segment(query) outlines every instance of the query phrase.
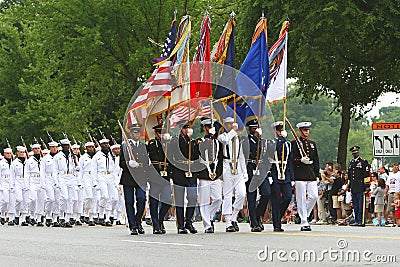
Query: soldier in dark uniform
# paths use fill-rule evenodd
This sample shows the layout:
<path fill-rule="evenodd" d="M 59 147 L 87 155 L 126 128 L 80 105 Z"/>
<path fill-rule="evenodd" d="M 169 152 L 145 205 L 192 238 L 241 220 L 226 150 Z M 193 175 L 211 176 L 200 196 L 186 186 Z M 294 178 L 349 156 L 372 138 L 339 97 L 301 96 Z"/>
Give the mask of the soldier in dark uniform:
<path fill-rule="evenodd" d="M 273 222 L 274 232 L 281 232 L 285 231 L 281 227 L 281 219 L 285 213 L 291 200 L 292 194 L 292 185 L 294 185 L 294 169 L 292 157 L 292 144 L 285 139 L 287 134 L 283 127 L 283 121 L 279 121 L 272 124 L 272 126 L 275 130 L 275 138 L 276 148 L 272 162 L 270 174 L 273 180 L 271 187 L 272 218 Z"/>
<path fill-rule="evenodd" d="M 296 193 L 296 197 L 299 215 L 301 220 L 301 231 L 311 231 L 308 221 L 308 217 L 313 209 L 316 203 L 318 195 L 317 178 L 320 175 L 319 170 L 319 158 L 316 143 L 308 138 L 309 134 L 309 130 L 311 126 L 311 122 L 301 122 L 296 125 L 299 130 L 301 135 L 298 140 L 292 140 L 292 147 Z"/>
<path fill-rule="evenodd" d="M 259 202 L 257 204 L 257 190 L 250 192 L 249 187 L 252 181 L 254 173 L 258 170 L 257 166 L 261 161 L 261 153 L 263 153 L 265 146 L 265 140 L 261 138 L 262 131 L 258 124 L 258 120 L 254 119 L 246 123 L 247 128 L 248 126 L 249 133 L 247 139 L 243 143 L 243 150 L 247 163 L 247 167 L 248 181 L 246 181 L 246 189 L 251 231 L 254 232 L 261 232 L 264 228 L 262 223 L 260 219 L 264 214 L 266 210 L 271 194 L 271 190 L 269 180 L 266 178 L 258 188 L 260 196 Z"/>
<path fill-rule="evenodd" d="M 145 145 L 139 141 L 141 125 L 139 124 L 132 124 L 129 128 L 132 139 L 128 140 L 134 158 L 131 157 L 125 142 L 122 143 L 123 153 L 120 153 L 120 160 L 119 164 L 122 169 L 120 183 L 123 187 L 126 211 L 130 230 L 132 235 L 144 234 L 145 232 L 141 224 L 145 208 L 146 196 L 145 190 L 149 161 Z M 135 200 L 134 196 L 136 196 L 136 214 L 135 211 Z"/>
<path fill-rule="evenodd" d="M 349 179 L 349 188 L 352 194 L 352 201 L 355 217 L 355 222 L 350 226 L 365 226 L 365 223 L 363 214 L 365 207 L 364 192 L 366 188 L 365 178 L 369 179 L 370 175 L 369 166 L 368 161 L 359 157 L 359 146 L 354 146 L 350 148 L 351 153 L 352 151 L 353 159 L 349 163 L 348 173 Z"/>
<path fill-rule="evenodd" d="M 164 234 L 166 233 L 163 221 L 166 214 L 171 206 L 171 189 L 169 180 L 170 180 L 168 160 L 166 161 L 164 150 L 166 145 L 166 141 L 170 140 L 169 134 L 165 134 L 162 137 L 162 124 L 153 127 L 156 137 L 148 142 L 147 149 L 149 157 L 154 168 L 150 168 L 149 179 L 150 188 L 149 192 L 150 198 L 150 212 L 153 225 L 153 234 Z M 161 206 L 159 210 L 159 202 L 161 202 Z"/>
<path fill-rule="evenodd" d="M 205 231 L 205 233 L 214 233 L 214 226 L 211 219 L 222 204 L 222 182 L 221 184 L 223 154 L 222 145 L 215 137 L 215 128 L 211 119 L 205 119 L 201 121 L 204 131 L 206 132 L 204 137 L 198 140 L 199 144 L 200 162 L 204 168 L 198 174 L 199 182 L 198 189 L 200 210 Z M 210 204 L 210 199 L 212 200 Z"/>
<path fill-rule="evenodd" d="M 187 234 L 188 230 L 193 234 L 197 232 L 192 223 L 192 217 L 193 217 L 197 201 L 197 171 L 199 171 L 197 164 L 199 159 L 199 153 L 197 141 L 190 138 L 193 131 L 186 122 L 177 127 L 182 127 L 178 136 L 174 136 L 171 140 L 170 147 L 168 150 L 168 158 L 172 168 L 172 177 L 174 184 L 174 194 L 175 200 L 178 231 L 178 234 Z M 185 213 L 184 201 L 185 191 L 186 190 L 187 203 L 186 214 Z"/>

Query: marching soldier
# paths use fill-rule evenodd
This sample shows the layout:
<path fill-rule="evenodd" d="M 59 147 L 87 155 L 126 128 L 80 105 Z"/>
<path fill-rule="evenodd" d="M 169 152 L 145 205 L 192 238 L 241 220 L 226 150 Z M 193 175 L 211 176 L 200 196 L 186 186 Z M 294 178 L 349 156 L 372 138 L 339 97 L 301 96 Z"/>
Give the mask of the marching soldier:
<path fill-rule="evenodd" d="M 237 217 L 239 212 L 243 207 L 246 195 L 246 187 L 245 183 L 248 179 L 248 177 L 246 165 L 242 147 L 242 143 L 237 133 L 238 126 L 232 117 L 227 117 L 223 120 L 225 132 L 218 136 L 218 140 L 222 143 L 223 149 L 223 195 L 224 195 L 222 207 L 222 213 L 225 217 L 226 223 L 226 232 L 233 232 L 240 231 L 237 222 Z M 235 192 L 235 201 L 232 205 L 233 192 Z"/>
<path fill-rule="evenodd" d="M 193 131 L 187 123 L 180 123 L 181 127 L 180 134 L 171 138 L 170 148 L 168 151 L 168 157 L 172 166 L 172 176 L 174 184 L 174 194 L 176 206 L 176 210 L 178 229 L 178 234 L 187 234 L 188 230 L 193 234 L 197 233 L 197 231 L 193 225 L 192 220 L 197 202 L 197 173 L 198 169 L 194 163 L 195 161 L 199 159 L 199 155 L 197 142 L 191 138 Z M 187 202 L 186 213 L 185 215 L 185 207 L 184 203 L 185 189 L 188 203 Z"/>
<path fill-rule="evenodd" d="M 57 185 L 60 189 L 60 226 L 67 228 L 71 228 L 72 226 L 70 222 L 70 219 L 73 213 L 73 201 L 77 199 L 76 193 L 77 179 L 73 172 L 79 171 L 79 167 L 78 163 L 76 159 L 72 153 L 70 147 L 70 142 L 67 138 L 60 140 L 62 150 L 55 155 L 53 159 L 54 171 L 57 175 L 55 180 Z"/>
<path fill-rule="evenodd" d="M 37 221 L 37 226 L 44 226 L 40 219 L 43 215 L 44 211 L 44 206 L 45 194 L 44 190 L 45 186 L 42 181 L 40 177 L 40 169 L 41 153 L 40 155 L 41 150 L 40 145 L 36 143 L 31 146 L 33 154 L 26 162 L 25 167 L 24 178 L 29 179 L 30 201 L 30 207 L 29 207 L 31 215 L 30 222 L 33 226 Z"/>
<path fill-rule="evenodd" d="M 221 183 L 223 152 L 221 143 L 215 138 L 215 127 L 212 126 L 214 122 L 210 119 L 206 119 L 201 122 L 206 135 L 199 140 L 200 162 L 206 166 L 198 175 L 199 181 L 198 188 L 200 211 L 205 231 L 205 233 L 214 233 L 214 227 L 211 219 L 212 219 L 214 215 L 222 203 L 222 181 Z"/>
<path fill-rule="evenodd" d="M 115 182 L 115 171 L 118 166 L 115 160 L 115 156 L 111 153 L 108 139 L 104 138 L 99 141 L 101 148 L 101 150 L 96 153 L 91 162 L 91 169 L 90 174 L 94 183 L 94 187 L 98 187 L 100 191 L 99 212 L 99 221 L 102 225 L 107 226 L 112 226 L 110 217 L 114 212 L 118 199 L 118 186 Z"/>
<path fill-rule="evenodd" d="M 115 173 L 115 183 L 117 184 L 118 190 L 118 199 L 115 211 L 113 217 L 116 221 L 116 225 L 122 225 L 121 220 L 123 210 L 125 205 L 124 202 L 122 187 L 119 185 L 122 173 L 122 168 L 118 167 L 117 166 Z M 113 141 L 114 143 L 110 148 L 115 157 L 116 162 L 118 166 L 119 166 L 120 158 L 120 144 L 117 144 L 114 139 Z"/>
<path fill-rule="evenodd" d="M 364 193 L 366 185 L 366 180 L 370 181 L 369 180 L 370 176 L 369 165 L 368 161 L 364 159 L 359 156 L 359 146 L 354 146 L 350 148 L 353 158 L 349 163 L 348 173 L 349 177 L 349 188 L 352 194 L 352 201 L 355 217 L 355 222 L 350 226 L 365 226 L 365 218 L 364 214 L 365 204 L 365 197 Z"/>
<path fill-rule="evenodd" d="M 11 173 L 10 169 L 12 160 L 12 148 L 4 148 L 4 158 L 0 162 L 0 179 L 1 201 L 1 217 L 0 221 L 3 226 L 6 222 L 6 217 L 5 217 L 7 210 L 8 212 L 9 219 L 10 225 L 14 225 L 15 211 L 15 204 L 13 208 L 10 204 L 15 203 L 14 198 L 15 198 L 14 191 L 14 184 L 12 184 Z"/>
<path fill-rule="evenodd" d="M 258 190 L 260 197 L 258 204 L 256 199 L 257 197 L 257 190 L 250 192 L 249 187 L 252 180 L 253 176 L 258 170 L 257 164 L 260 164 L 263 159 L 261 159 L 261 154 L 264 153 L 266 142 L 267 141 L 261 138 L 262 132 L 261 128 L 259 128 L 258 120 L 254 119 L 246 123 L 249 131 L 248 137 L 243 143 L 243 148 L 245 156 L 247 159 L 247 168 L 248 180 L 246 183 L 246 187 L 248 207 L 250 222 L 251 232 L 261 232 L 264 228 L 262 223 L 260 219 L 264 214 L 268 204 L 270 198 L 271 192 L 270 184 L 268 179 L 265 179 L 262 183 L 258 188 Z"/>
<path fill-rule="evenodd" d="M 86 142 L 85 145 L 86 153 L 80 157 L 79 161 L 79 165 L 81 169 L 79 173 L 81 182 L 84 189 L 84 212 L 85 220 L 89 226 L 95 226 L 94 220 L 94 216 L 97 216 L 97 188 L 94 187 L 95 183 L 92 179 L 91 172 L 91 163 L 92 159 L 95 154 L 95 144 L 92 142 Z"/>
<path fill-rule="evenodd" d="M 26 160 L 26 151 L 25 147 L 21 146 L 17 146 L 17 157 L 11 164 L 11 179 L 13 180 L 12 184 L 14 184 L 15 204 L 16 213 L 15 224 L 18 225 L 19 223 L 19 214 L 22 220 L 21 226 L 28 226 L 28 215 L 29 193 L 29 181 L 24 175 L 24 171 Z"/>
<path fill-rule="evenodd" d="M 75 175 L 77 183 L 76 192 L 76 200 L 73 201 L 73 216 L 71 219 L 71 224 L 76 223 L 74 224 L 79 226 L 82 225 L 81 220 L 83 221 L 84 220 L 80 217 L 83 213 L 83 209 L 84 193 L 83 181 L 81 180 L 81 176 L 79 172 L 74 172 L 74 177 Z M 80 145 L 76 143 L 71 146 L 72 152 L 75 158 L 76 158 L 78 162 L 81 156 L 80 151 Z"/>
<path fill-rule="evenodd" d="M 122 173 L 120 183 L 123 187 L 125 201 L 125 205 L 129 227 L 132 235 L 144 234 L 145 232 L 141 224 L 145 208 L 146 196 L 145 190 L 147 174 L 146 172 L 149 162 L 145 145 L 139 141 L 141 126 L 140 124 L 134 124 L 129 127 L 132 139 L 128 139 L 129 144 L 122 142 L 123 153 L 120 153 L 120 158 L 119 165 L 122 169 Z M 127 145 L 129 145 L 132 153 L 133 159 L 129 154 Z M 135 195 L 136 197 L 136 213 L 135 210 Z"/>
<path fill-rule="evenodd" d="M 281 219 L 284 215 L 290 203 L 292 195 L 292 185 L 294 185 L 294 169 L 292 157 L 292 144 L 285 139 L 287 134 L 283 127 L 284 126 L 282 121 L 277 121 L 271 125 L 275 131 L 275 138 L 276 148 L 272 162 L 270 174 L 273 180 L 271 187 L 272 216 L 274 232 L 281 232 L 285 231 L 281 227 Z"/>
<path fill-rule="evenodd" d="M 42 185 L 44 185 L 45 197 L 45 208 L 44 208 L 46 215 L 46 221 L 45 223 L 48 228 L 55 222 L 57 228 L 57 217 L 59 214 L 59 206 L 60 202 L 59 201 L 60 196 L 59 189 L 55 186 L 57 185 L 56 176 L 54 172 L 54 157 L 58 152 L 58 143 L 53 141 L 48 143 L 49 147 L 49 154 L 45 155 L 41 161 L 40 166 L 40 172 L 42 181 Z"/>
<path fill-rule="evenodd" d="M 153 228 L 153 234 L 164 234 L 166 233 L 163 221 L 171 205 L 171 188 L 169 179 L 169 172 L 170 168 L 168 160 L 165 157 L 164 149 L 166 145 L 166 142 L 170 140 L 170 135 L 168 134 L 162 135 L 162 124 L 153 126 L 155 138 L 149 141 L 147 147 L 148 155 L 151 161 L 153 168 L 149 168 L 149 180 L 150 188 L 149 192 L 150 200 L 150 212 Z M 161 206 L 159 210 L 159 204 L 161 201 Z"/>
<path fill-rule="evenodd" d="M 320 175 L 319 170 L 319 161 L 317 148 L 315 142 L 309 139 L 309 131 L 311 126 L 311 122 L 301 122 L 296 125 L 300 132 L 301 136 L 292 141 L 293 157 L 295 181 L 296 196 L 298 211 L 301 221 L 301 231 L 311 231 L 308 221 L 308 217 L 315 205 L 318 197 L 317 178 Z"/>

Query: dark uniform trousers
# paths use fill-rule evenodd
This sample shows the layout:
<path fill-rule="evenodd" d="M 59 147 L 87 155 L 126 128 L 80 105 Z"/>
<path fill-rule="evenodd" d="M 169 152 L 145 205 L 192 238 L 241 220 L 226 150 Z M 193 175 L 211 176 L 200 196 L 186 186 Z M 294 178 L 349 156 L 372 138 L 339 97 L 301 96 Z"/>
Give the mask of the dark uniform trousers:
<path fill-rule="evenodd" d="M 162 224 L 167 213 L 171 205 L 172 198 L 171 197 L 171 189 L 169 181 L 169 177 L 163 177 L 159 174 L 164 168 L 163 164 L 164 160 L 164 156 L 163 147 L 160 139 L 153 139 L 148 142 L 147 148 L 147 152 L 148 150 L 150 160 L 153 162 L 153 168 L 150 167 L 149 176 L 149 180 L 150 188 L 149 192 L 150 198 L 149 204 L 150 208 L 150 213 L 153 225 L 153 229 L 160 230 L 160 224 Z M 167 166 L 167 173 L 169 173 L 169 169 Z"/>
<path fill-rule="evenodd" d="M 134 170 L 129 168 L 125 159 L 126 145 L 123 143 L 122 147 L 124 151 L 120 155 L 120 166 L 123 170 L 120 182 L 123 186 L 125 205 L 129 226 L 130 229 L 137 229 L 137 225 L 141 224 L 141 221 L 144 213 L 146 200 L 145 185 L 144 179 L 146 174 L 144 167 L 140 167 Z M 138 148 L 131 145 L 134 156 L 138 163 L 144 163 L 147 159 L 147 153 L 145 147 L 145 145 L 141 143 Z M 135 209 L 135 198 L 136 200 L 136 212 Z"/>

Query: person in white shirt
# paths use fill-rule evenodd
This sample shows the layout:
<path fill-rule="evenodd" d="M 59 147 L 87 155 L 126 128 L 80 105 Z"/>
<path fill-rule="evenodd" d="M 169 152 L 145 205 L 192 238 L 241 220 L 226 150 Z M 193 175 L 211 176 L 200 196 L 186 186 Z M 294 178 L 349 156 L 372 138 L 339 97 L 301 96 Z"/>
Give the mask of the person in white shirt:
<path fill-rule="evenodd" d="M 386 183 L 386 188 L 387 200 L 388 198 L 386 213 L 387 213 L 386 217 L 389 217 L 389 212 L 394 222 L 394 215 L 395 207 L 390 203 L 394 203 L 394 194 L 396 191 L 396 183 L 397 181 L 397 184 L 400 179 L 399 164 L 397 163 L 393 163 L 392 168 L 392 172 L 389 173 L 389 175 L 388 179 Z"/>
<path fill-rule="evenodd" d="M 14 186 L 12 182 L 11 175 L 11 171 L 10 171 L 12 159 L 12 148 L 4 148 L 4 158 L 0 162 L 0 182 L 1 202 L 0 207 L 1 213 L 1 217 L 0 221 L 3 226 L 6 221 L 6 214 L 8 211 L 9 221 L 13 223 L 9 224 L 14 226 L 13 222 L 15 218 L 15 206 L 9 204 L 15 203 Z"/>
<path fill-rule="evenodd" d="M 234 123 L 234 119 L 231 117 L 226 117 L 223 121 L 225 129 L 224 133 L 218 136 L 218 140 L 222 143 L 223 151 L 223 193 L 222 214 L 224 215 L 226 222 L 226 232 L 236 232 L 240 230 L 237 223 L 237 217 L 239 212 L 243 207 L 246 195 L 246 187 L 245 183 L 248 179 L 247 169 L 241 141 L 237 133 L 238 127 L 237 123 Z M 235 200 L 232 205 L 232 198 L 235 191 Z"/>
<path fill-rule="evenodd" d="M 81 169 L 79 173 L 80 178 L 79 178 L 82 183 L 84 190 L 84 209 L 83 209 L 85 220 L 89 226 L 95 226 L 94 217 L 97 216 L 97 207 L 98 203 L 97 198 L 97 188 L 94 187 L 94 182 L 91 175 L 91 163 L 92 159 L 95 154 L 95 144 L 92 142 L 86 142 L 85 145 L 86 153 L 80 157 L 79 161 L 79 165 Z"/>

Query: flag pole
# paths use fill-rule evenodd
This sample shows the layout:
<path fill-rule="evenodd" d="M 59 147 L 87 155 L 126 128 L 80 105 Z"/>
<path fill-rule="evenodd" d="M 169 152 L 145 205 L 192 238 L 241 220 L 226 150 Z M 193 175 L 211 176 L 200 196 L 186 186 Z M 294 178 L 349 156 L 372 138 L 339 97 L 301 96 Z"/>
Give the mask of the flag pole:
<path fill-rule="evenodd" d="M 283 123 L 283 130 L 285 130 L 286 126 L 286 122 L 287 104 L 286 98 L 287 86 L 287 67 L 285 67 L 284 70 L 284 90 L 285 94 L 284 98 Z M 285 156 L 284 148 L 284 144 L 282 144 L 282 167 L 281 174 L 283 179 L 285 167 L 284 167 L 283 161 L 284 163 L 284 154 Z M 287 33 L 288 25 L 287 23 L 286 25 L 285 31 L 286 38 L 285 42 L 284 53 L 287 53 L 288 32 Z M 284 55 L 287 59 L 287 55 L 288 54 Z"/>

